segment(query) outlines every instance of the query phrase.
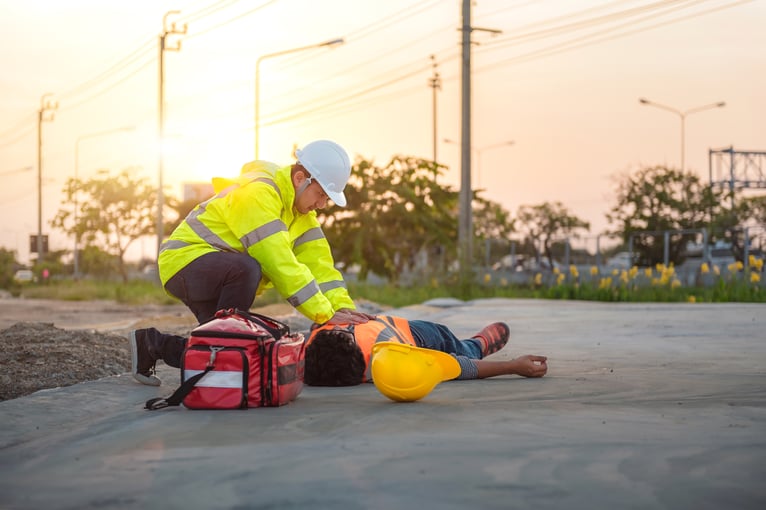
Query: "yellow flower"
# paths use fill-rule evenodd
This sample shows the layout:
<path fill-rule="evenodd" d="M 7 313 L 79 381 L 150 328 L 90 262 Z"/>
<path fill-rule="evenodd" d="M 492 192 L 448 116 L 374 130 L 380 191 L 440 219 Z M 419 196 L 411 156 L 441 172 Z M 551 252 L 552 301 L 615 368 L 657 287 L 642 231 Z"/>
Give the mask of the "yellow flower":
<path fill-rule="evenodd" d="M 574 265 L 570 265 L 569 270 L 569 271 L 573 278 L 578 278 L 579 274 L 579 272 L 576 266 Z"/>
<path fill-rule="evenodd" d="M 749 267 L 750 266 L 755 266 L 756 264 L 756 258 L 754 255 L 750 254 L 748 258 Z"/>
<path fill-rule="evenodd" d="M 754 264 L 752 265 L 760 272 L 762 269 L 764 264 L 764 260 L 762 259 L 756 259 Z"/>
<path fill-rule="evenodd" d="M 647 268 L 646 267 L 645 272 L 646 277 L 651 278 L 653 274 L 653 272 L 652 268 Z"/>
<path fill-rule="evenodd" d="M 598 275 L 599 271 L 598 267 L 594 265 L 595 266 L 591 266 L 590 270 L 590 274 L 593 276 Z"/>
<path fill-rule="evenodd" d="M 737 271 L 742 271 L 744 267 L 743 263 L 740 261 L 738 261 L 735 263 Z"/>
<path fill-rule="evenodd" d="M 705 274 L 709 273 L 710 270 L 708 264 L 705 262 L 703 262 L 700 267 L 700 269 L 701 273 Z"/>
<path fill-rule="evenodd" d="M 554 267 L 553 270 L 553 274 L 559 274 L 560 272 L 559 268 L 558 267 Z"/>
<path fill-rule="evenodd" d="M 657 263 L 655 267 L 657 271 L 661 273 L 662 272 L 665 270 L 665 267 L 663 263 Z"/>
<path fill-rule="evenodd" d="M 657 286 L 661 284 L 661 280 L 658 278 L 652 278 L 651 281 L 651 285 L 653 286 Z"/>
<path fill-rule="evenodd" d="M 508 282 L 506 278 L 501 278 L 500 283 L 500 285 L 504 287 L 508 285 Z"/>
<path fill-rule="evenodd" d="M 612 278 L 610 277 L 604 277 L 600 279 L 599 288 L 599 289 L 603 289 L 611 287 L 612 282 Z"/>
<path fill-rule="evenodd" d="M 728 271 L 733 273 L 738 271 L 738 267 L 736 262 L 734 263 L 732 263 L 727 266 Z"/>
<path fill-rule="evenodd" d="M 713 265 L 713 271 L 715 275 L 720 275 L 720 269 L 718 265 Z"/>
<path fill-rule="evenodd" d="M 666 276 L 671 277 L 675 274 L 675 270 L 673 266 L 671 265 L 664 270 L 666 271 L 663 271 L 663 275 L 668 275 Z"/>
<path fill-rule="evenodd" d="M 696 297 L 694 295 L 690 295 L 689 297 L 688 295 L 688 302 L 691 303 L 696 303 Z"/>
<path fill-rule="evenodd" d="M 681 282 L 677 279 L 673 279 L 671 283 L 671 287 L 674 289 L 675 289 L 681 286 Z"/>
<path fill-rule="evenodd" d="M 491 275 L 488 273 L 487 272 L 484 276 L 484 281 L 485 283 L 489 283 L 491 280 Z"/>
<path fill-rule="evenodd" d="M 762 280 L 761 279 L 760 273 L 754 272 L 753 271 L 750 275 L 750 281 L 753 283 L 758 283 Z"/>
<path fill-rule="evenodd" d="M 566 276 L 562 273 L 559 273 L 557 277 L 557 285 L 561 285 L 564 281 Z"/>
<path fill-rule="evenodd" d="M 542 275 L 541 273 L 537 273 L 534 278 L 534 281 L 535 285 L 539 285 L 538 286 L 542 284 Z"/>
<path fill-rule="evenodd" d="M 627 283 L 629 278 L 628 277 L 628 272 L 625 270 L 623 270 L 620 274 L 620 279 L 623 283 Z"/>
<path fill-rule="evenodd" d="M 619 274 L 619 270 L 617 269 L 613 269 L 611 273 L 613 276 L 617 276 Z"/>
<path fill-rule="evenodd" d="M 638 267 L 634 266 L 632 267 L 631 267 L 629 271 L 629 275 L 630 279 L 635 279 L 638 273 Z"/>

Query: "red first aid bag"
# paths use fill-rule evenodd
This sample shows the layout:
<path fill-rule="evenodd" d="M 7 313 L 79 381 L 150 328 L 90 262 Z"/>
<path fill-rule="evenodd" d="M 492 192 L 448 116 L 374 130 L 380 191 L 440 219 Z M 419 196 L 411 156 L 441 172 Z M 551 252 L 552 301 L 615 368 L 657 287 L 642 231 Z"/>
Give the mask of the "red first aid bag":
<path fill-rule="evenodd" d="M 262 315 L 232 309 L 218 311 L 214 319 L 195 328 L 192 332 L 182 357 L 181 372 L 182 384 L 170 397 L 150 399 L 144 408 L 152 410 L 181 404 L 190 409 L 235 409 L 268 406 L 281 406 L 297 398 L 303 387 L 304 361 L 304 339 L 302 333 L 290 334 L 288 326 L 276 320 Z"/>

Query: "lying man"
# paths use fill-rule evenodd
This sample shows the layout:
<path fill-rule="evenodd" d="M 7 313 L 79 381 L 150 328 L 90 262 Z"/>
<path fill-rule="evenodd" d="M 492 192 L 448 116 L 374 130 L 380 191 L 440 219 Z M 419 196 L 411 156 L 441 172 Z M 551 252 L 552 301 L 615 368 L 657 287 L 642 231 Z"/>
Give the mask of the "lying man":
<path fill-rule="evenodd" d="M 403 319 L 399 317 L 379 315 L 374 319 L 362 324 L 348 325 L 326 324 L 312 330 L 306 344 L 304 383 L 315 386 L 350 386 L 371 381 L 370 360 L 373 344 L 380 342 L 398 342 L 452 354 L 460 364 L 461 372 L 457 379 L 474 379 L 505 375 L 518 375 L 526 377 L 543 377 L 547 371 L 547 357 L 537 355 L 527 355 L 511 360 L 490 361 L 482 359 L 504 348 L 509 338 L 509 327 L 501 322 L 491 324 L 469 339 L 459 340 L 446 326 L 428 321 Z"/>

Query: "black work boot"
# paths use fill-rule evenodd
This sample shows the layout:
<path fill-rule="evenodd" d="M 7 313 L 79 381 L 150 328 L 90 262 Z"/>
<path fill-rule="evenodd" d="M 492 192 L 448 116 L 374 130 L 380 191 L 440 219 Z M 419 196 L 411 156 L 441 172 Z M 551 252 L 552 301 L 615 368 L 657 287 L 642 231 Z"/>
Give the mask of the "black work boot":
<path fill-rule="evenodd" d="M 154 386 L 159 386 L 162 382 L 155 374 L 155 365 L 157 361 L 162 359 L 162 345 L 163 341 L 162 334 L 158 332 L 155 328 L 148 328 L 135 330 L 130 332 L 129 339 L 131 352 L 132 372 L 134 379 L 143 384 Z"/>

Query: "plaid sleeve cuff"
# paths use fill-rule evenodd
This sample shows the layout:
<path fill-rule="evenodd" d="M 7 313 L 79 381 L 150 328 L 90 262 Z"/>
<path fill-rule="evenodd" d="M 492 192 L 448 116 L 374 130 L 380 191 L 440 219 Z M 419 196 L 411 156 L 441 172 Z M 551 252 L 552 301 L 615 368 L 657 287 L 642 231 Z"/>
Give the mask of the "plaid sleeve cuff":
<path fill-rule="evenodd" d="M 461 374 L 455 379 L 460 380 L 478 379 L 478 368 L 473 360 L 465 356 L 460 356 L 453 354 L 451 355 L 457 360 L 459 364 L 461 369 Z"/>

